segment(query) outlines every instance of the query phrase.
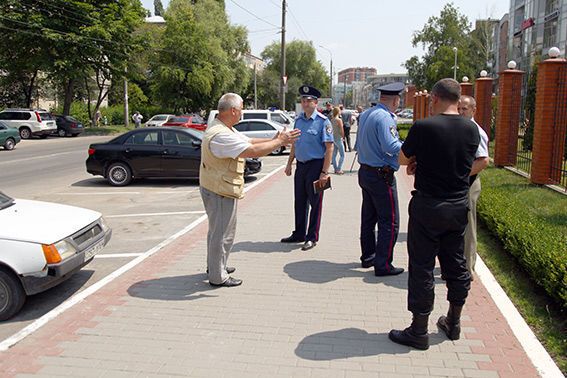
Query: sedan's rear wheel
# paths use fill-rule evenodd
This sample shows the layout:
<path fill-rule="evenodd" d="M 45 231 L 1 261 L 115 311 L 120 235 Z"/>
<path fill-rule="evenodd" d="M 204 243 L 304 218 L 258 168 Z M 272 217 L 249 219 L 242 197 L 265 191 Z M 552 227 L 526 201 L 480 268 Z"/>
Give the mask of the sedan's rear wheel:
<path fill-rule="evenodd" d="M 15 275 L 0 269 L 0 321 L 7 320 L 16 314 L 21 308 L 25 302 L 26 296 L 21 284 Z"/>
<path fill-rule="evenodd" d="M 61 128 L 57 130 L 59 131 L 57 132 L 59 137 L 63 137 L 67 136 L 67 132 L 65 131 L 66 130 Z"/>
<path fill-rule="evenodd" d="M 110 165 L 107 172 L 107 179 L 111 185 L 116 186 L 125 186 L 129 184 L 132 180 L 132 176 L 131 169 L 124 163 L 118 162 Z"/>
<path fill-rule="evenodd" d="M 19 129 L 20 137 L 23 139 L 27 139 L 31 138 L 31 131 L 29 128 L 25 127 Z"/>
<path fill-rule="evenodd" d="M 282 154 L 285 149 L 285 147 L 281 146 L 270 153 L 272 154 L 270 155 L 278 155 Z"/>
<path fill-rule="evenodd" d="M 16 144 L 14 139 L 10 138 L 9 138 L 5 141 L 4 145 L 4 149 L 9 150 L 13 150 Z"/>

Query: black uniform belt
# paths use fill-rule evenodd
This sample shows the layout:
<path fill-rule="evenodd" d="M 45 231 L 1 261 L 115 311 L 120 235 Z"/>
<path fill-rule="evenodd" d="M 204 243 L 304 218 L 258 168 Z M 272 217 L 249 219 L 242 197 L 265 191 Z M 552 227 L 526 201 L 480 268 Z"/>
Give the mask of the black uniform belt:
<path fill-rule="evenodd" d="M 322 158 L 320 159 L 313 159 L 305 161 L 302 161 L 304 162 L 298 160 L 297 162 L 300 164 L 310 164 L 308 163 L 323 161 L 324 159 Z"/>
<path fill-rule="evenodd" d="M 411 191 L 412 196 L 437 200 L 443 202 L 453 202 L 468 201 L 468 196 L 467 194 L 463 195 L 456 193 L 454 195 L 441 197 L 431 195 L 422 191 L 416 190 Z"/>
<path fill-rule="evenodd" d="M 361 169 L 366 170 L 372 171 L 380 173 L 386 173 L 393 172 L 393 168 L 389 167 L 390 166 L 376 167 L 370 166 L 366 164 L 362 163 L 360 163 L 360 165 Z"/>

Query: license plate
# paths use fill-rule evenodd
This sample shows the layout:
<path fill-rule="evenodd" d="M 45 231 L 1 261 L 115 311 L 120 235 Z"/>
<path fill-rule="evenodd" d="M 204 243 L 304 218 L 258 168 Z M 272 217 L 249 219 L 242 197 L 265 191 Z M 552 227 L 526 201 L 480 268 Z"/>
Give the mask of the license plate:
<path fill-rule="evenodd" d="M 104 245 L 104 239 L 100 241 L 88 250 L 85 252 L 85 256 L 84 261 L 86 261 L 92 258 L 93 256 L 97 254 L 103 249 Z"/>

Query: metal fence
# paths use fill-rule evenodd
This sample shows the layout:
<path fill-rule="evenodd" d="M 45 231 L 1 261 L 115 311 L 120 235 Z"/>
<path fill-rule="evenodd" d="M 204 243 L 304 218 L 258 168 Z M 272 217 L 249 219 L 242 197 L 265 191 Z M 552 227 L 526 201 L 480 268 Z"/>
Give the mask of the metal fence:
<path fill-rule="evenodd" d="M 526 109 L 526 105 L 528 101 L 528 77 L 526 74 L 520 87 L 519 81 L 515 86 L 514 91 L 522 92 L 522 97 L 521 104 L 517 105 L 521 108 L 512 110 L 520 113 L 520 123 L 517 128 L 512 128 L 511 133 L 514 133 L 513 137 L 517 139 L 516 157 L 513 160 L 517 169 L 529 175 L 531 173 L 532 153 L 531 149 L 532 149 L 531 137 L 533 137 L 533 124 L 530 124 L 529 119 L 529 113 Z"/>

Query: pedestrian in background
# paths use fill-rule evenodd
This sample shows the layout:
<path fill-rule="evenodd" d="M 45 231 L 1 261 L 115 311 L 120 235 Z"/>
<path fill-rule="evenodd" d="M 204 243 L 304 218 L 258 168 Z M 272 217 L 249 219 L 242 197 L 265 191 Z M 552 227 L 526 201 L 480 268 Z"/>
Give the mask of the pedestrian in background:
<path fill-rule="evenodd" d="M 306 251 L 315 247 L 319 239 L 319 233 L 321 222 L 323 198 L 323 191 L 316 193 L 314 186 L 323 186 L 329 179 L 328 171 L 331 163 L 333 148 L 333 136 L 332 125 L 328 118 L 317 111 L 317 101 L 321 94 L 316 88 L 304 85 L 299 90 L 303 112 L 295 119 L 295 127 L 301 131 L 301 135 L 296 143 L 292 146 L 285 171 L 286 176 L 292 176 L 292 162 L 297 158 L 297 165 L 294 180 L 294 200 L 295 228 L 291 236 L 281 239 L 281 243 L 296 243 L 303 242 L 302 250 Z"/>
<path fill-rule="evenodd" d="M 331 122 L 333 129 L 334 148 L 333 151 L 332 163 L 334 170 L 335 174 L 341 175 L 343 174 L 342 167 L 344 162 L 345 154 L 343 143 L 344 137 L 344 130 L 342 120 L 340 116 L 340 107 L 334 107 L 332 111 L 332 115 Z M 338 154 L 339 158 L 338 164 L 336 160 Z"/>
<path fill-rule="evenodd" d="M 340 107 L 341 113 L 341 118 L 343 122 L 344 134 L 344 145 L 345 151 L 351 152 L 351 147 L 350 132 L 352 124 L 354 120 L 353 119 L 352 113 L 348 110 L 344 109 L 343 105 L 342 104 L 338 107 Z"/>
<path fill-rule="evenodd" d="M 326 117 L 330 119 L 332 117 L 333 107 L 331 103 L 332 102 L 327 101 L 325 104 L 325 108 L 321 113 L 326 116 Z"/>
<path fill-rule="evenodd" d="M 397 186 L 394 174 L 399 168 L 398 155 L 402 144 L 399 139 L 395 118 L 393 112 L 399 106 L 400 98 L 399 94 L 404 88 L 404 83 L 393 83 L 377 88 L 380 92 L 380 101 L 376 106 L 362 113 L 358 127 L 355 149 L 358 154 L 358 160 L 360 167 L 358 174 L 358 181 L 362 191 L 361 228 L 360 226 L 361 264 L 363 268 L 373 267 L 376 276 L 398 275 L 402 273 L 405 269 L 393 266 L 393 252 L 397 240 L 399 228 L 399 216 Z M 375 231 L 378 226 L 378 232 L 377 237 Z"/>
<path fill-rule="evenodd" d="M 474 161 L 480 141 L 478 127 L 469 119 L 459 115 L 458 106 L 461 93 L 460 83 L 452 79 L 442 79 L 432 87 L 430 99 L 434 116 L 416 121 L 410 129 L 399 156 L 400 165 L 415 164 L 415 186 L 409 206 L 408 243 L 409 266 L 408 289 L 408 309 L 413 315 L 412 323 L 407 329 L 390 331 L 389 338 L 397 343 L 424 350 L 429 348 L 428 320 L 434 304 L 434 279 L 433 272 L 437 255 L 447 286 L 447 298 L 450 304 L 447 316 L 440 317 L 437 324 L 452 341 L 460 338 L 460 322 L 461 312 L 470 288 L 470 276 L 464 256 L 464 235 L 467 224 L 470 175 L 476 173 L 479 164 Z"/>
<path fill-rule="evenodd" d="M 265 156 L 280 147 L 293 143 L 299 134 L 297 130 L 287 131 L 278 133 L 273 139 L 251 139 L 238 132 L 232 127 L 240 121 L 243 107 L 243 100 L 238 94 L 228 93 L 221 97 L 218 104 L 218 117 L 210 124 L 205 133 L 201 147 L 201 162 L 199 179 L 201 195 L 208 218 L 207 251 L 207 272 L 210 285 L 230 287 L 241 285 L 243 281 L 229 276 L 236 268 L 226 266 L 235 237 L 237 212 L 237 202 L 244 196 L 244 178 L 245 158 Z"/>
<path fill-rule="evenodd" d="M 143 117 L 137 110 L 132 117 L 133 122 L 134 120 L 135 128 L 137 128 L 141 127 L 141 123 L 143 119 Z"/>
<path fill-rule="evenodd" d="M 481 183 L 480 178 L 477 174 L 470 177 L 471 184 L 468 195 L 469 205 L 468 222 L 465 233 L 464 240 L 464 253 L 466 260 L 468 269 L 471 276 L 471 280 L 474 280 L 474 276 L 477 253 L 477 223 L 476 212 L 477 204 L 481 191 Z M 470 119 L 478 128 L 481 139 L 475 156 L 475 160 L 481 170 L 485 168 L 489 165 L 488 136 L 479 124 L 475 121 L 474 116 L 476 112 L 476 101 L 472 96 L 461 96 L 458 109 L 460 115 Z"/>

